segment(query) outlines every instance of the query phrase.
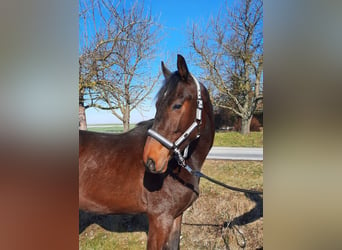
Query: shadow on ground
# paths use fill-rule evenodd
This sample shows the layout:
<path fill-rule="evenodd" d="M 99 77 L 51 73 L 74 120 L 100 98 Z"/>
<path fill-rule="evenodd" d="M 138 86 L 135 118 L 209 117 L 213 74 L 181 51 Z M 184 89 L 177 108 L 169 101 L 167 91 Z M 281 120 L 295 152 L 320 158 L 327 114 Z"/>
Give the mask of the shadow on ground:
<path fill-rule="evenodd" d="M 79 209 L 79 233 L 81 233 L 90 225 L 95 223 L 105 229 L 112 232 L 148 232 L 148 219 L 145 214 L 127 215 L 101 215 L 85 212 Z M 199 224 L 183 223 L 191 226 L 205 226 L 228 227 L 245 225 L 253 222 L 263 217 L 263 200 L 260 195 L 252 194 L 246 194 L 246 197 L 255 202 L 255 207 L 249 211 L 237 217 L 230 221 L 223 222 L 221 225 L 217 224 Z"/>
<path fill-rule="evenodd" d="M 81 234 L 88 226 L 92 224 L 96 224 L 100 226 L 106 230 L 113 232 L 148 232 L 148 219 L 145 214 L 127 215 L 101 215 L 85 212 L 79 209 L 79 234 Z"/>
<path fill-rule="evenodd" d="M 245 213 L 240 216 L 236 217 L 231 221 L 230 221 L 229 225 L 234 226 L 234 225 L 239 226 L 248 224 L 253 222 L 263 217 L 263 198 L 260 196 L 262 195 L 254 194 L 245 194 L 248 199 L 255 202 L 255 207 L 249 211 Z M 227 223 L 228 225 L 228 222 L 224 222 Z"/>

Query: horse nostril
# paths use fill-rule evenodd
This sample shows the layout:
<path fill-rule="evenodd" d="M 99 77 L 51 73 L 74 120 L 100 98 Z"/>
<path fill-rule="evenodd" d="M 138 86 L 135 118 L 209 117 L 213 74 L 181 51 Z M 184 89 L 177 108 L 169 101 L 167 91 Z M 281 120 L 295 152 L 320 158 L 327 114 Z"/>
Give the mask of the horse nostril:
<path fill-rule="evenodd" d="M 155 165 L 154 159 L 153 161 L 151 158 L 148 158 L 147 162 L 146 163 L 146 167 L 151 171 L 155 171 L 156 170 Z"/>

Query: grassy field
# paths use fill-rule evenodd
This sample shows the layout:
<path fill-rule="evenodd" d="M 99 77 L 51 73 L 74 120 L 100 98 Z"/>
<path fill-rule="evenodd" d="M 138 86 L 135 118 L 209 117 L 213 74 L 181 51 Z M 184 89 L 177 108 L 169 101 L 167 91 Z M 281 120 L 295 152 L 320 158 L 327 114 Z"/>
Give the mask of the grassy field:
<path fill-rule="evenodd" d="M 252 132 L 247 135 L 242 135 L 238 132 L 216 132 L 214 142 L 214 146 L 240 147 L 263 147 L 263 132 Z M 96 125 L 88 126 L 88 130 L 97 132 L 118 133 L 123 132 L 123 126 L 120 124 L 109 124 L 105 126 L 101 125 Z M 135 123 L 130 125 L 131 128 L 135 127 Z"/>
<path fill-rule="evenodd" d="M 180 245 L 182 249 L 261 249 L 263 245 L 263 205 L 262 196 L 256 195 L 247 195 L 222 188 L 205 180 L 201 180 L 200 185 L 200 196 L 189 209 L 184 212 Z M 88 226 L 79 236 L 79 249 L 84 250 L 97 249 L 95 250 L 124 249 L 146 249 L 146 241 L 147 237 L 144 227 L 146 230 L 146 218 L 134 216 L 118 218 L 114 216 L 100 216 L 94 219 L 95 223 Z M 207 160 L 202 169 L 204 173 L 225 183 L 235 186 L 252 189 L 263 190 L 263 162 L 255 161 L 221 161 Z M 228 222 L 233 222 L 233 227 L 227 227 Z"/>
<path fill-rule="evenodd" d="M 214 146 L 218 146 L 237 147 L 263 147 L 263 132 L 252 132 L 246 135 L 243 135 L 238 132 L 215 132 Z"/>
<path fill-rule="evenodd" d="M 123 132 L 123 125 L 121 124 L 105 124 L 100 125 L 88 125 L 88 130 L 91 131 L 97 132 L 114 133 L 119 133 Z M 131 129 L 135 127 L 135 124 L 130 124 L 130 127 Z"/>

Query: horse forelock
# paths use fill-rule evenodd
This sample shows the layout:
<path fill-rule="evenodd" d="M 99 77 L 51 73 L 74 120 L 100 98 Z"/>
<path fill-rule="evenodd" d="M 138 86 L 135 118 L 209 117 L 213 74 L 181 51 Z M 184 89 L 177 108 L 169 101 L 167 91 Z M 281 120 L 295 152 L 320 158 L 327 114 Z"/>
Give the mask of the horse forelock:
<path fill-rule="evenodd" d="M 177 71 L 173 73 L 172 73 L 170 77 L 164 80 L 163 85 L 159 91 L 157 95 L 157 104 L 161 103 L 161 101 L 166 104 L 168 103 L 170 99 L 173 99 L 175 94 L 176 94 L 176 90 L 178 85 L 181 80 L 181 79 Z"/>

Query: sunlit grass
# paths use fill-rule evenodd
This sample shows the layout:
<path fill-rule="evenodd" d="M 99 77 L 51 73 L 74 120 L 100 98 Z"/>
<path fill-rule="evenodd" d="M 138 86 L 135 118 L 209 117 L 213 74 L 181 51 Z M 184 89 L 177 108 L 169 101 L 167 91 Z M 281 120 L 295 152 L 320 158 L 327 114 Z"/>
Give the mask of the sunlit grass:
<path fill-rule="evenodd" d="M 202 168 L 202 172 L 207 175 L 221 182 L 226 183 L 232 186 L 249 189 L 262 190 L 263 188 L 263 161 L 233 161 L 211 160 L 207 160 Z M 226 191 L 221 187 L 219 187 L 212 183 L 206 180 L 201 180 L 200 186 L 202 191 L 208 188 L 211 189 L 215 189 L 221 191 Z"/>
<path fill-rule="evenodd" d="M 218 146 L 237 147 L 263 147 L 263 132 L 251 132 L 247 135 L 243 135 L 238 132 L 215 132 L 214 146 Z"/>
<path fill-rule="evenodd" d="M 139 250 L 146 249 L 146 240 L 147 238 L 146 233 L 142 232 L 130 233 L 131 232 L 124 233 L 120 233 L 107 231 L 103 229 L 99 226 L 94 224 L 89 226 L 86 231 L 81 234 L 79 238 L 79 250 L 110 250 L 114 249 L 131 250 Z"/>

